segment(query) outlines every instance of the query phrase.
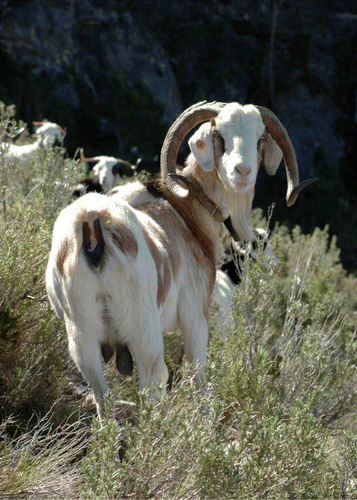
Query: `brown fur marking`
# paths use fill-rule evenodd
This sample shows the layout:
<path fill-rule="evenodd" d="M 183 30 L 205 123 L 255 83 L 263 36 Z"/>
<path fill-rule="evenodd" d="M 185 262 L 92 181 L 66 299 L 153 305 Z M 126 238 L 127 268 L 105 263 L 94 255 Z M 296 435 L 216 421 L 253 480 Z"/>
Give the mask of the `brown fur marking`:
<path fill-rule="evenodd" d="M 58 269 L 61 275 L 64 277 L 72 275 L 76 268 L 78 263 L 78 257 L 75 251 L 75 243 L 66 237 L 63 241 L 62 246 L 57 254 L 56 263 Z"/>
<path fill-rule="evenodd" d="M 138 244 L 136 239 L 134 235 L 130 229 L 126 225 L 116 222 L 116 224 L 111 227 L 111 234 L 113 241 L 118 248 L 124 253 L 129 256 L 131 256 L 134 260 L 137 256 L 138 252 Z"/>
<path fill-rule="evenodd" d="M 62 276 L 64 275 L 64 264 L 69 252 L 69 242 L 68 238 L 67 238 L 63 240 L 62 245 L 59 250 L 57 254 L 56 264 L 59 271 Z"/>
<path fill-rule="evenodd" d="M 150 235 L 146 229 L 143 229 L 145 238 L 156 267 L 158 281 L 157 300 L 157 306 L 159 307 L 166 300 L 167 296 L 171 283 L 171 278 L 170 263 L 168 258 L 163 256 L 151 235 Z"/>

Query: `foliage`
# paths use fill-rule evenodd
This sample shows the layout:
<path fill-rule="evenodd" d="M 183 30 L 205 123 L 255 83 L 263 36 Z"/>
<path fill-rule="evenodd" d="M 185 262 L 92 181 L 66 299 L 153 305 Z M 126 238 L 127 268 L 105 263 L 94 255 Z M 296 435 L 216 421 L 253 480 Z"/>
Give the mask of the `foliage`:
<path fill-rule="evenodd" d="M 78 173 L 76 164 L 69 160 L 65 160 L 59 148 L 49 149 L 42 147 L 35 158 L 22 165 L 14 160 L 10 162 L 6 160 L 6 150 L 0 157 L 0 179 L 3 187 L 2 196 L 2 212 L 0 218 L 0 246 L 2 257 L 0 261 L 0 347 L 1 351 L 0 364 L 0 392 L 1 404 L 0 417 L 5 418 L 14 413 L 20 413 L 24 421 L 32 416 L 33 411 L 47 412 L 63 389 L 62 376 L 65 371 L 65 360 L 59 357 L 59 347 L 64 343 L 63 330 L 51 311 L 44 289 L 44 273 L 50 245 L 53 222 L 59 211 L 70 199 L 71 186 L 75 185 Z M 5 118 L 2 123 L 6 127 Z"/>
<path fill-rule="evenodd" d="M 81 461 L 82 469 L 86 479 L 81 498 L 85 499 L 98 498 L 115 498 L 115 487 L 116 479 L 118 475 L 119 463 L 118 449 L 119 445 L 119 425 L 117 421 L 112 418 L 114 407 L 114 399 L 109 392 L 104 401 L 104 412 L 103 423 L 97 419 L 93 419 L 92 428 L 92 437 L 86 458 Z"/>
<path fill-rule="evenodd" d="M 91 428 L 87 417 L 90 410 L 82 394 L 74 402 L 69 379 L 80 378 L 68 359 L 64 328 L 49 307 L 44 288 L 44 274 L 54 220 L 60 209 L 70 201 L 70 188 L 81 174 L 76 163 L 63 157 L 61 151 L 42 148 L 36 160 L 23 165 L 5 163 L 6 151 L 1 158 L 1 174 L 4 188 L 0 216 L 0 374 L 1 407 L 0 442 L 0 490 L 3 495 L 79 498 L 338 498 L 355 499 L 357 487 L 356 366 L 357 362 L 356 315 L 357 309 L 356 276 L 348 275 L 341 264 L 335 237 L 330 238 L 328 226 L 305 235 L 298 225 L 291 231 L 284 225 L 275 225 L 270 242 L 279 263 L 275 265 L 262 255 L 256 262 L 247 261 L 234 303 L 234 325 L 226 341 L 222 341 L 219 324 L 212 308 L 205 393 L 198 393 L 193 381 L 196 368 L 182 361 L 182 339 L 175 331 L 165 341 L 170 380 L 167 396 L 158 402 L 151 391 L 138 393 L 136 372 L 132 378 L 118 377 L 113 363 L 104 368 L 113 393 L 106 400 L 104 419 L 92 418 Z M 114 397 L 137 402 L 137 412 L 129 418 L 112 419 Z M 257 209 L 252 216 L 253 225 L 267 228 L 268 222 Z M 79 407 L 84 415 L 71 412 Z"/>
<path fill-rule="evenodd" d="M 80 472 L 80 459 L 88 445 L 88 428 L 85 418 L 76 416 L 73 423 L 63 422 L 61 426 L 54 428 L 53 421 L 53 412 L 57 410 L 55 404 L 50 412 L 43 417 L 38 419 L 35 426 L 30 430 L 22 431 L 20 435 L 13 439 L 9 438 L 7 431 L 8 427 L 12 428 L 15 422 L 11 419 L 5 420 L 0 427 L 0 488 L 2 496 L 19 498 L 19 491 L 24 496 L 39 495 L 50 498 L 64 498 L 78 490 L 81 479 Z"/>

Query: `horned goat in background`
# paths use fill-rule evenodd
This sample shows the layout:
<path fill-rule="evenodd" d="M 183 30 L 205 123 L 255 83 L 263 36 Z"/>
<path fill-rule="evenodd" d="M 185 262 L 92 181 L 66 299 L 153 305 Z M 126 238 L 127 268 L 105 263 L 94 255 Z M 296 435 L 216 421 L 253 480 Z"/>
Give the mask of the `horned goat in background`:
<path fill-rule="evenodd" d="M 140 162 L 140 157 L 134 166 L 122 159 L 109 156 L 103 156 L 103 155 L 90 158 L 84 156 L 82 147 L 80 150 L 80 158 L 83 163 L 94 163 L 93 169 L 94 178 L 81 181 L 81 186 L 77 187 L 82 195 L 86 192 L 106 192 L 113 188 L 116 182 L 120 180 L 126 171 L 134 171 Z M 77 197 L 74 193 L 73 197 Z"/>
<path fill-rule="evenodd" d="M 182 328 L 187 361 L 199 364 L 196 381 L 199 387 L 203 381 L 208 337 L 208 311 L 216 273 L 216 262 L 223 220 L 240 239 L 255 240 L 255 234 L 248 224 L 257 173 L 261 162 L 270 174 L 274 174 L 281 160 L 280 148 L 285 161 L 288 182 L 287 203 L 293 205 L 300 190 L 311 181 L 300 184 L 295 152 L 287 133 L 275 115 L 265 108 L 248 105 L 203 102 L 193 106 L 181 114 L 168 131 L 161 151 L 161 176 L 146 184 L 135 182 L 115 189 L 108 195 L 92 193 L 79 198 L 61 212 L 54 226 L 52 246 L 46 273 L 47 292 L 53 308 L 66 325 L 71 356 L 92 388 L 100 416 L 104 397 L 108 389 L 101 363 L 101 352 L 106 361 L 116 350 L 117 366 L 131 372 L 130 359 L 132 353 L 137 366 L 140 391 L 156 383 L 164 392 L 168 376 L 164 358 L 163 333 Z M 184 169 L 175 169 L 178 149 L 188 133 L 198 124 L 202 124 L 189 141 L 191 151 Z"/>

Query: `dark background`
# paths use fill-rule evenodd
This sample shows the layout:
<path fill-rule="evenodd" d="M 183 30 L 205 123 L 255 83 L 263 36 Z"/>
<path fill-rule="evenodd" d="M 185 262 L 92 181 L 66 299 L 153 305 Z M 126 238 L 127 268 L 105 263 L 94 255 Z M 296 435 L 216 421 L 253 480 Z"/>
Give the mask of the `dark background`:
<path fill-rule="evenodd" d="M 5 0 L 0 2 L 0 102 L 16 105 L 17 117 L 27 123 L 46 118 L 67 128 L 66 146 L 71 158 L 78 147 L 83 147 L 86 155 L 111 154 L 134 162 L 138 155 L 143 157 L 142 168 L 155 172 L 162 141 L 169 125 L 184 108 L 200 100 L 236 101 L 261 105 L 271 108 L 285 125 L 296 149 L 302 179 L 317 175 L 319 180 L 304 191 L 294 206 L 288 209 L 285 205 L 286 180 L 283 165 L 273 179 L 261 173 L 253 206 L 261 206 L 266 214 L 271 203 L 276 202 L 272 223 L 300 224 L 304 232 L 329 224 L 331 234 L 336 234 L 344 266 L 350 271 L 356 272 L 357 238 L 357 110 L 357 5 L 353 1 L 311 0 L 214 0 L 210 1 L 158 0 L 116 1 L 86 0 Z"/>

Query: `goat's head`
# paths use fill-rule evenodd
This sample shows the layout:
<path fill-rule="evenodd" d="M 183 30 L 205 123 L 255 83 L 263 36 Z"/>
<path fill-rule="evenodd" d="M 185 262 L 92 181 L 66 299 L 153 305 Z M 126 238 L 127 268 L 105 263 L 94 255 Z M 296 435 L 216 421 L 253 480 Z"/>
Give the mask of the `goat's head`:
<path fill-rule="evenodd" d="M 35 132 L 37 136 L 42 136 L 44 141 L 45 145 L 58 146 L 62 146 L 65 135 L 66 137 L 66 132 L 60 125 L 48 121 L 44 121 L 38 122 L 35 121 L 31 123 L 37 128 Z"/>
<path fill-rule="evenodd" d="M 106 156 L 98 156 L 90 158 L 85 157 L 84 154 L 83 149 L 80 149 L 80 157 L 81 161 L 88 163 L 96 163 L 93 167 L 94 180 L 99 183 L 102 187 L 104 191 L 108 191 L 113 188 L 115 182 L 121 179 L 122 174 L 125 169 L 134 170 L 135 166 L 119 158 L 112 157 Z"/>
<path fill-rule="evenodd" d="M 202 102 L 191 107 L 181 114 L 168 131 L 162 148 L 161 159 L 161 168 L 163 177 L 171 192 L 181 198 L 185 198 L 189 193 L 189 185 L 185 180 L 188 190 L 179 184 L 175 171 L 177 152 L 186 135 L 198 124 L 203 123 L 191 138 L 189 144 L 192 152 L 203 171 L 217 171 L 218 175 L 227 191 L 241 194 L 254 193 L 256 179 L 260 165 L 263 164 L 269 175 L 274 175 L 283 157 L 286 169 L 288 186 L 286 198 L 288 207 L 294 203 L 300 191 L 314 180 L 307 180 L 300 184 L 298 168 L 295 152 L 293 146 L 286 130 L 278 119 L 269 109 L 258 106 L 248 105 L 243 106 L 238 103 L 210 103 Z"/>

